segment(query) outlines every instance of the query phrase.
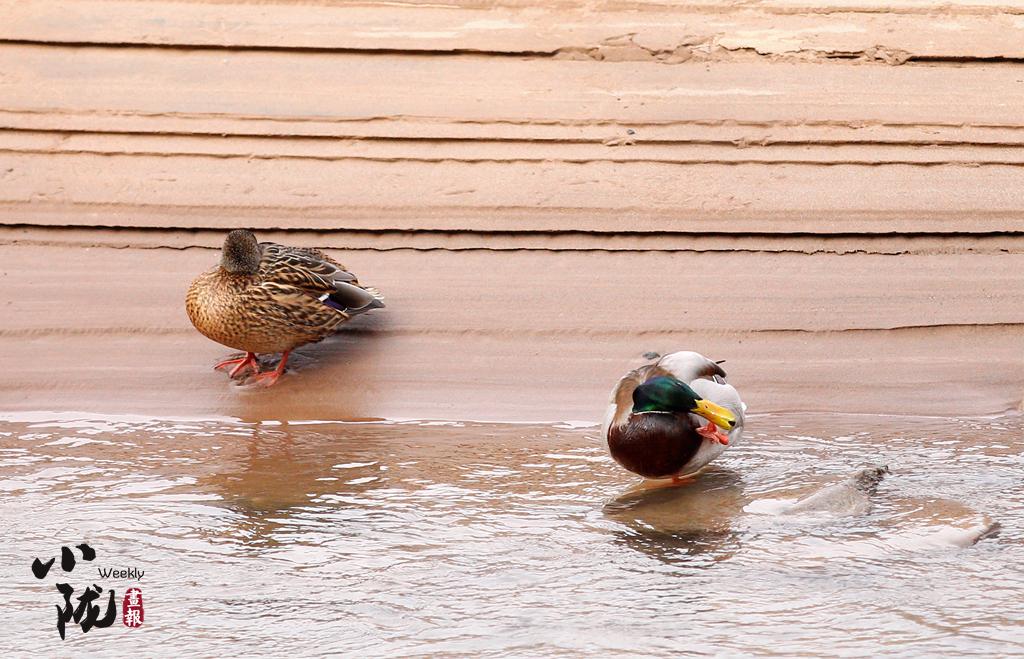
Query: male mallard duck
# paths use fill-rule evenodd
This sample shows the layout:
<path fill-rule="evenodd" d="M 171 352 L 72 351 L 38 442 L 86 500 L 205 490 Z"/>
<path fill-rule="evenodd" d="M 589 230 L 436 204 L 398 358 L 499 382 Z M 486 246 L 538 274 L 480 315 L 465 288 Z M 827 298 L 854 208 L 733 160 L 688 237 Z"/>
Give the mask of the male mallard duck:
<path fill-rule="evenodd" d="M 226 360 L 216 365 L 215 369 L 234 366 L 229 376 L 233 378 L 251 368 L 257 380 L 268 386 L 274 384 L 284 371 L 290 351 L 301 345 L 322 340 L 353 316 L 384 306 L 378 291 L 360 285 L 354 274 L 319 250 L 294 248 L 268 242 L 258 243 L 253 233 L 247 230 L 233 230 L 225 239 L 220 264 L 193 280 L 186 297 L 186 310 L 193 325 L 205 336 L 221 344 L 246 352 L 246 357 Z M 277 370 L 260 373 L 256 353 L 283 353 Z"/>
<path fill-rule="evenodd" d="M 728 445 L 735 444 L 742 434 L 745 406 L 734 388 L 725 382 L 726 375 L 720 365 L 695 352 L 677 352 L 662 357 L 655 363 L 641 367 L 625 375 L 614 388 L 604 422 L 603 431 L 613 458 L 626 469 L 646 478 L 679 480 L 698 471 L 721 454 Z"/>

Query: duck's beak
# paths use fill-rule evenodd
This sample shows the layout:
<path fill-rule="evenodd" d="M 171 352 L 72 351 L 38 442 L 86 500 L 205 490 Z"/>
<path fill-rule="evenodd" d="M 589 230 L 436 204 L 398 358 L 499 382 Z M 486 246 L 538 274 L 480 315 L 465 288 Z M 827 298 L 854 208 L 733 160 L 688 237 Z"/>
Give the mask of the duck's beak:
<path fill-rule="evenodd" d="M 701 399 L 696 401 L 695 407 L 690 411 L 709 420 L 724 430 L 730 430 L 734 428 L 736 423 L 736 417 L 732 412 L 721 406 L 706 400 Z"/>

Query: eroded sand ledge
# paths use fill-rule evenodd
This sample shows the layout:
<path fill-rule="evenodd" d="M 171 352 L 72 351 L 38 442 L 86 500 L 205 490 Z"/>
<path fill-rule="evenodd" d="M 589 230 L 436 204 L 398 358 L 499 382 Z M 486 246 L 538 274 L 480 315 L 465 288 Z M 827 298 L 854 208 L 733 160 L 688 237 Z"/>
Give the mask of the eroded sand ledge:
<path fill-rule="evenodd" d="M 63 3 L 4 4 L 11 19 L 0 27 L 0 351 L 6 356 L 0 410 L 43 410 L 282 419 L 425 418 L 550 421 L 597 419 L 614 380 L 647 352 L 691 348 L 722 359 L 754 412 L 797 410 L 926 414 L 987 414 L 1019 409 L 1024 391 L 1024 124 L 1019 15 L 988 3 L 955 2 L 922 14 L 918 3 L 864 1 L 828 11 L 804 3 L 693 3 L 685 9 L 641 5 L 604 10 L 580 23 L 571 4 L 537 13 L 517 3 L 476 6 L 288 4 L 103 2 L 72 21 L 58 19 Z M 291 375 L 269 391 L 236 387 L 209 367 L 228 352 L 192 331 L 181 298 L 190 278 L 213 262 L 224 228 L 254 226 L 265 239 L 326 247 L 387 297 L 389 309 L 358 320 L 329 342 L 299 350 Z M 268 29 L 286 19 L 291 30 Z"/>

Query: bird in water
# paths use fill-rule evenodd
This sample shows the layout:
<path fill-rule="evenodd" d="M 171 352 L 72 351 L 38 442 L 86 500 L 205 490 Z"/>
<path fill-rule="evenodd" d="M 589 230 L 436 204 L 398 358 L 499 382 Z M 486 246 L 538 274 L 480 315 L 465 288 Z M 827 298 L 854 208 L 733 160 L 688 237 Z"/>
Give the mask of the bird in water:
<path fill-rule="evenodd" d="M 216 364 L 215 369 L 231 367 L 230 378 L 236 378 L 251 369 L 255 380 L 267 386 L 274 384 L 285 370 L 289 353 L 298 346 L 323 340 L 352 317 L 384 306 L 381 295 L 374 289 L 360 285 L 355 275 L 319 250 L 289 247 L 269 242 L 258 243 L 251 230 L 233 230 L 225 238 L 219 265 L 202 274 L 193 281 L 186 295 L 186 310 L 191 321 L 198 331 L 214 341 L 246 353 L 244 357 L 229 359 Z M 283 353 L 276 370 L 260 373 L 257 353 Z"/>
<path fill-rule="evenodd" d="M 719 364 L 695 352 L 682 351 L 670 354 L 626 374 L 613 389 L 603 425 L 603 432 L 613 459 L 625 469 L 649 479 L 671 479 L 678 484 L 685 476 L 693 475 L 724 452 L 728 446 L 735 445 L 742 435 L 745 407 L 734 387 L 727 383 L 726 374 Z"/>

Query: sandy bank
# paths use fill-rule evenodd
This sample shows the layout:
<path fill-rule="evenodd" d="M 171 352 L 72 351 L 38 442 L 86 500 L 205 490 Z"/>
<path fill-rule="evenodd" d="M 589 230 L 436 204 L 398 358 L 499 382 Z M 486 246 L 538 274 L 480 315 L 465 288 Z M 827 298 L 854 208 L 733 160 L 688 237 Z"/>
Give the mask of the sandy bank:
<path fill-rule="evenodd" d="M 985 0 L 932 3 L 892 0 L 651 3 L 503 2 L 395 3 L 85 0 L 78 2 L 0 2 L 0 201 L 0 350 L 6 358 L 0 408 L 300 419 L 391 417 L 515 420 L 595 420 L 614 380 L 649 351 L 695 349 L 723 360 L 754 411 L 806 410 L 925 414 L 988 414 L 1019 408 L 1024 391 L 1024 125 L 1023 23 L 1016 9 Z M 209 367 L 229 352 L 193 332 L 181 300 L 190 278 L 214 262 L 225 229 L 254 226 L 266 239 L 328 248 L 387 296 L 389 308 L 353 323 L 331 341 L 301 350 L 287 379 L 268 392 L 236 387 Z"/>
<path fill-rule="evenodd" d="M 181 298 L 191 277 L 218 258 L 212 249 L 142 249 L 12 244 L 0 247 L 4 267 L 0 296 L 5 312 L 0 341 L 7 356 L 0 408 L 283 419 L 422 418 L 553 421 L 598 419 L 610 385 L 645 352 L 692 348 L 724 360 L 753 411 L 808 410 L 949 415 L 998 413 L 1019 406 L 1024 365 L 1024 284 L 1020 277 L 1024 254 L 855 255 L 774 253 L 720 253 L 391 250 L 334 252 L 352 269 L 387 295 L 388 309 L 354 321 L 334 339 L 299 350 L 288 378 L 269 390 L 235 386 L 210 367 L 230 351 L 195 333 L 184 314 Z"/>

